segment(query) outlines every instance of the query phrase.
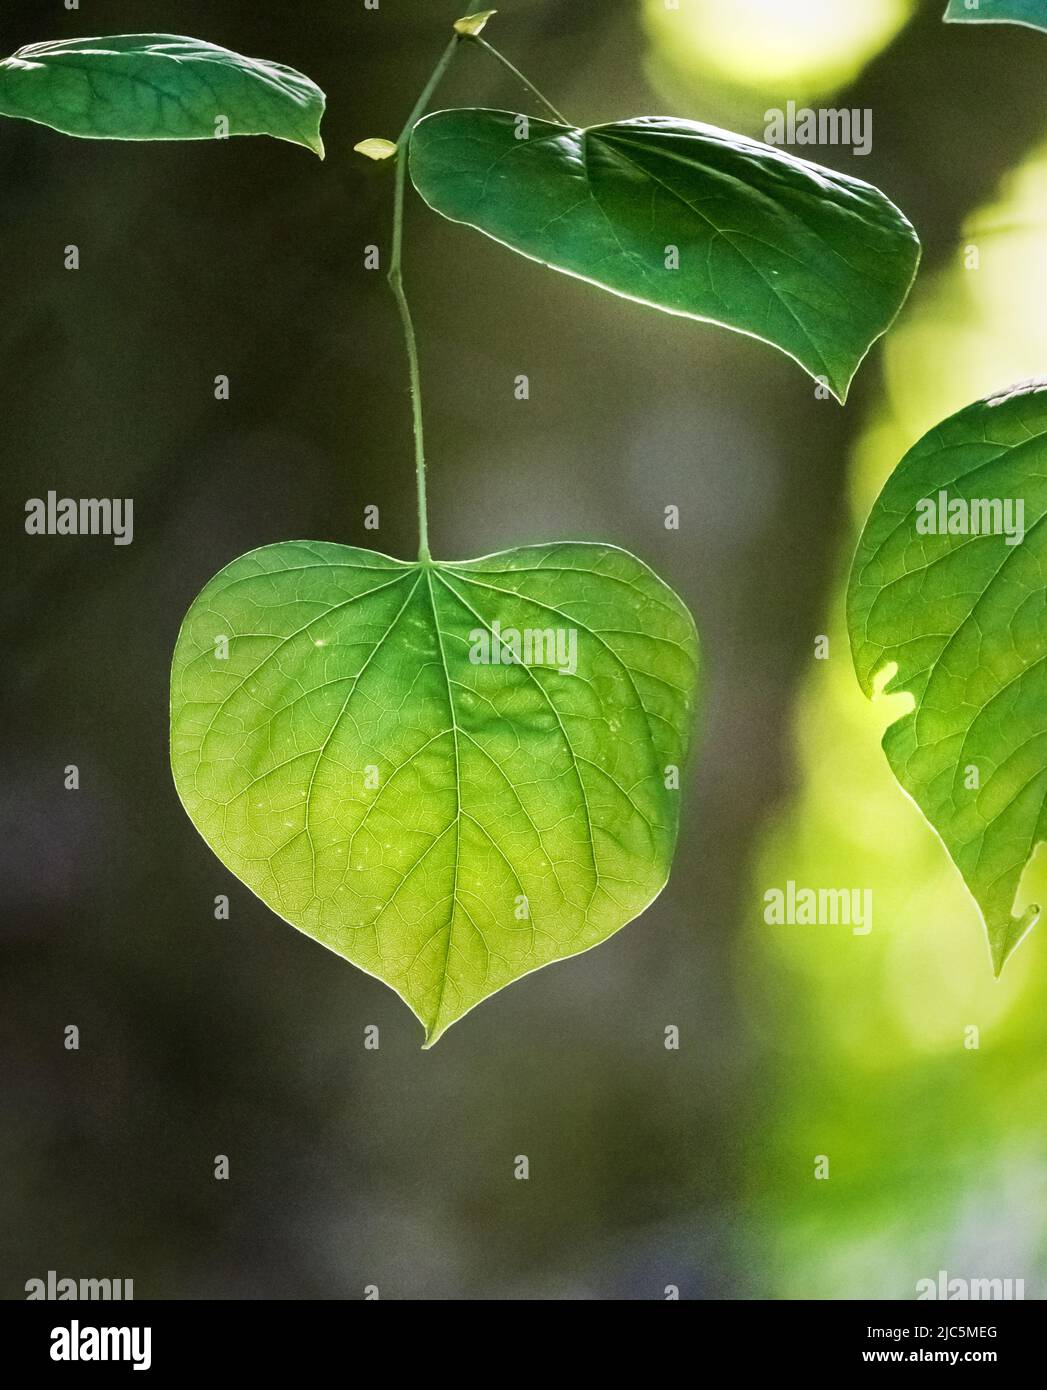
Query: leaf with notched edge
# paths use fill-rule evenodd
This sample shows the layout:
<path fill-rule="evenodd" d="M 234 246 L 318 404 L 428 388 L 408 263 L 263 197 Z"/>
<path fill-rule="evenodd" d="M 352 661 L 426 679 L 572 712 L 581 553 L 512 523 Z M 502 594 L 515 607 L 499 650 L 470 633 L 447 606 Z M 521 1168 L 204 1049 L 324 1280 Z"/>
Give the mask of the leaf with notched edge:
<path fill-rule="evenodd" d="M 171 692 L 171 751 L 175 783 L 188 814 L 218 857 L 281 917 L 395 989 L 426 1028 L 426 1046 L 481 1000 L 540 966 L 590 949 L 644 911 L 667 881 L 677 831 L 679 770 L 687 755 L 696 699 L 699 655 L 693 621 L 681 601 L 641 561 L 611 546 L 568 543 L 524 548 L 465 562 L 412 564 L 335 543 L 289 542 L 258 549 L 234 561 L 205 587 L 184 619 L 174 655 Z M 513 640 L 536 632 L 522 663 L 481 660 Z"/>
<path fill-rule="evenodd" d="M 1047 839 L 1047 533 L 1042 524 L 1047 508 L 1047 383 L 1029 383 L 965 408 L 923 437 L 901 461 L 876 501 L 859 542 L 849 582 L 848 623 L 854 663 L 862 688 L 871 696 L 879 672 L 896 666 L 885 691 L 911 693 L 916 706 L 887 729 L 883 745 L 894 774 L 935 828 L 982 912 L 996 974 L 1036 922 L 1039 908 L 1012 915 L 1023 871 L 1039 843 Z M 941 533 L 941 519 L 957 533 Z"/>
<path fill-rule="evenodd" d="M 582 129 L 494 110 L 461 109 L 436 112 L 416 124 L 410 142 L 410 171 L 415 187 L 430 206 L 453 221 L 465 223 L 534 260 L 652 307 L 734 329 L 782 349 L 842 400 L 867 350 L 892 324 L 912 285 L 919 258 L 919 242 L 909 221 L 877 188 L 755 141 L 698 122 L 648 117 Z"/>

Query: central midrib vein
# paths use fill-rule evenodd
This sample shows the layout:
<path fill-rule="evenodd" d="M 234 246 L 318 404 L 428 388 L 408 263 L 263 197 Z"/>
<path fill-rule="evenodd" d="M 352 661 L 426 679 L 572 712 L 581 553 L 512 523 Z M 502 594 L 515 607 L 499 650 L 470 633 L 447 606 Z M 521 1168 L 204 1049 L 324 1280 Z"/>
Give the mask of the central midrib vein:
<path fill-rule="evenodd" d="M 450 676 L 432 582 L 432 569 L 427 567 L 425 572 L 437 641 L 445 683 L 454 744 L 456 812 L 453 823 L 455 827 L 455 857 L 452 880 L 451 905 L 447 928 L 445 951 L 440 983 L 440 989 L 430 1027 L 433 1032 L 439 1021 L 445 995 L 454 922 L 458 905 L 458 881 L 460 858 L 462 805 L 460 763 L 459 732 Z"/>

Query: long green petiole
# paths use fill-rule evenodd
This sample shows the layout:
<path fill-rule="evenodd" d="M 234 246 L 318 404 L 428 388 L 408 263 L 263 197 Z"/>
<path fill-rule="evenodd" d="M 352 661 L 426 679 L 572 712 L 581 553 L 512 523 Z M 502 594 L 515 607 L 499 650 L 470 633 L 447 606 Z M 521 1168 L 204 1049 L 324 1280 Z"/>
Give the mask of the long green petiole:
<path fill-rule="evenodd" d="M 409 369 L 415 451 L 419 537 L 419 561 L 426 564 L 430 559 L 426 491 L 424 437 L 417 344 L 413 322 L 403 286 L 402 261 L 404 205 L 408 145 L 413 127 L 425 112 L 429 102 L 451 63 L 458 47 L 460 36 L 456 34 L 447 46 L 411 113 L 397 142 L 393 231 L 388 280 L 396 300 L 403 328 Z"/>
<path fill-rule="evenodd" d="M 393 226 L 390 261 L 387 278 L 395 298 L 403 329 L 408 362 L 415 452 L 419 538 L 419 562 L 428 563 L 431 558 L 429 551 L 424 436 L 417 343 L 412 317 L 404 290 L 402 268 L 404 210 L 409 144 L 413 128 L 425 113 L 434 94 L 451 64 L 461 42 L 469 41 L 480 46 L 511 72 L 558 122 L 570 124 L 516 67 L 497 50 L 478 36 L 455 33 L 445 49 L 410 114 L 396 144 L 396 164 Z"/>

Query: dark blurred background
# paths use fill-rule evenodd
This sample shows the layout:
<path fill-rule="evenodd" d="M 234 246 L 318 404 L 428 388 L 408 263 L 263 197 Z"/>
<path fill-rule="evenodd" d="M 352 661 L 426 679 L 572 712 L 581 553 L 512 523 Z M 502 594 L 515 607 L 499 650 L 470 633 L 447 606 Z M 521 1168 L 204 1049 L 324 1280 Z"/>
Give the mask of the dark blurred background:
<path fill-rule="evenodd" d="M 901 1230 L 920 1186 L 855 1190 L 831 1218 L 808 1212 L 811 1157 L 846 1114 L 846 1099 L 797 1137 L 783 1123 L 830 1095 L 809 1073 L 801 1095 L 790 1055 L 811 1061 L 812 1034 L 803 1015 L 789 1012 L 814 988 L 827 988 L 842 1018 L 874 988 L 858 968 L 834 988 L 768 953 L 754 909 L 754 866 L 777 825 L 803 815 L 807 770 L 796 751 L 796 705 L 812 676 L 814 637 L 829 627 L 854 520 L 855 463 L 889 396 L 879 347 L 861 371 L 845 411 L 782 354 L 729 332 L 648 311 L 522 259 L 435 216 L 411 193 L 406 234 L 407 285 L 419 329 L 428 435 L 431 535 L 437 557 L 463 557 L 545 539 L 605 539 L 648 561 L 696 611 L 706 658 L 706 710 L 668 889 L 646 914 L 598 950 L 537 973 L 483 1004 L 434 1049 L 393 993 L 290 929 L 222 869 L 184 816 L 166 758 L 169 657 L 182 616 L 204 581 L 241 552 L 280 539 L 322 539 L 376 547 L 409 558 L 415 551 L 414 485 L 403 347 L 384 276 L 364 268 L 364 248 L 390 236 L 391 170 L 359 160 L 351 146 L 368 135 L 395 138 L 458 13 L 450 0 L 315 0 L 314 4 L 9 1 L 0 16 L 0 48 L 89 33 L 156 31 L 193 35 L 309 73 L 327 93 L 326 162 L 271 139 L 168 145 L 76 141 L 14 120 L 0 123 L 0 396 L 3 428 L 3 825 L 1 865 L 5 1103 L 0 1294 L 22 1298 L 25 1280 L 58 1275 L 134 1278 L 136 1298 L 664 1298 L 911 1293 L 904 1233 L 879 1275 L 865 1263 L 847 1213 L 875 1228 L 888 1189 Z M 939 23 L 944 2 L 768 0 L 763 51 L 748 32 L 757 1 L 507 0 L 488 34 L 554 101 L 582 125 L 641 114 L 681 114 L 763 135 L 765 109 L 791 100 L 873 108 L 874 151 L 796 151 L 880 184 L 917 225 L 936 286 L 962 247 L 964 221 L 1047 134 L 1047 39 L 1016 28 L 975 33 Z M 61 496 L 133 497 L 135 541 L 25 535 L 24 504 L 54 488 Z M 510 106 L 526 101 L 510 77 L 479 51 L 465 51 L 436 103 Z M 883 1115 L 903 1122 L 942 1075 L 919 1071 L 922 1053 L 885 1068 L 909 1083 L 883 1097 Z M 928 1163 L 963 1125 L 963 1094 L 920 1153 Z M 835 1023 L 823 1020 L 817 1054 L 839 1081 Z M 894 365 L 903 393 L 914 363 L 930 372 L 925 343 Z M 802 1275 L 788 1251 L 803 1246 L 823 1277 Z M 229 922 L 214 921 L 214 895 L 232 899 Z M 230 1181 L 214 1181 L 214 1155 L 230 1156 Z M 843 638 L 833 647 L 838 680 L 849 675 Z M 680 506 L 681 530 L 663 529 L 664 506 Z M 978 948 L 976 919 L 963 918 L 965 950 Z M 377 504 L 378 535 L 363 529 L 364 506 Z M 512 1178 L 516 1154 L 528 1154 L 532 1177 Z M 362 1046 L 366 1024 L 379 1024 L 382 1047 Z M 214 376 L 227 374 L 231 399 L 214 400 Z M 81 789 L 62 787 L 67 764 L 78 764 Z M 80 247 L 80 270 L 64 269 L 64 247 Z M 63 1028 L 77 1024 L 79 1052 L 63 1048 Z M 531 377 L 528 402 L 516 401 L 513 379 Z M 667 1024 L 681 1032 L 679 1052 L 662 1045 Z"/>

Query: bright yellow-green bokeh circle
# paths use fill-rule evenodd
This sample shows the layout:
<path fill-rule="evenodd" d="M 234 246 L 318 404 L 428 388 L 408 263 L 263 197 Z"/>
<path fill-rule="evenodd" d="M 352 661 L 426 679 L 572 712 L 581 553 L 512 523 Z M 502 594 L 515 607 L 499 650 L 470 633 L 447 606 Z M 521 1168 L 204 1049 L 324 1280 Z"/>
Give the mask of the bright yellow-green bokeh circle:
<path fill-rule="evenodd" d="M 725 85 L 760 92 L 795 87 L 789 94 L 801 102 L 833 91 L 849 82 L 893 37 L 914 12 L 915 0 L 677 0 L 643 0 L 644 21 L 653 49 L 652 58 L 678 83 L 691 79 L 698 94 L 703 75 Z"/>

